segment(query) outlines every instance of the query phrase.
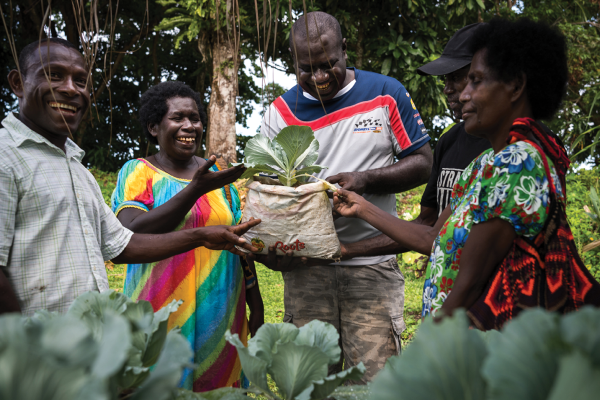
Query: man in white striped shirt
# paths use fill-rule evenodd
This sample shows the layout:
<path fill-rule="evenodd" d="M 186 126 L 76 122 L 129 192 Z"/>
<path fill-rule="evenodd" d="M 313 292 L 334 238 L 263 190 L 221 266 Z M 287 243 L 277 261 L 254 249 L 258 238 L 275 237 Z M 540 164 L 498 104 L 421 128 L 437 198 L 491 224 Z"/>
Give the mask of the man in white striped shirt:
<path fill-rule="evenodd" d="M 156 235 L 134 234 L 122 226 L 103 199 L 100 189 L 91 174 L 81 163 L 84 152 L 67 137 L 76 131 L 90 102 L 89 73 L 83 57 L 74 45 L 62 39 L 48 39 L 25 46 L 19 57 L 21 71 L 13 70 L 8 77 L 11 88 L 18 98 L 20 113 L 8 115 L 2 122 L 0 156 L 0 312 L 21 312 L 28 316 L 40 309 L 65 312 L 76 297 L 87 291 L 102 291 L 109 288 L 103 261 L 111 259 L 117 263 L 137 263 L 158 261 L 200 246 L 237 252 L 235 244 L 256 251 L 239 237 L 259 220 L 233 227 L 214 226 Z"/>

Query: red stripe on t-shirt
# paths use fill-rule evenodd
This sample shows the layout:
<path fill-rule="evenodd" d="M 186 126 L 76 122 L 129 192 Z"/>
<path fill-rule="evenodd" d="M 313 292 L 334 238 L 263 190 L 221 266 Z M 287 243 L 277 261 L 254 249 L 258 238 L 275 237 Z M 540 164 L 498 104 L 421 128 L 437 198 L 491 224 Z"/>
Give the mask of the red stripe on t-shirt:
<path fill-rule="evenodd" d="M 324 116 L 313 121 L 301 121 L 294 115 L 286 102 L 279 96 L 273 103 L 273 104 L 287 125 L 293 125 L 308 126 L 315 131 L 339 122 L 370 111 L 387 106 L 389 111 L 389 117 L 391 128 L 396 139 L 402 150 L 408 149 L 412 143 L 406 131 L 400 116 L 395 99 L 388 95 L 383 96 L 378 96 L 374 99 L 356 104 L 331 113 Z"/>

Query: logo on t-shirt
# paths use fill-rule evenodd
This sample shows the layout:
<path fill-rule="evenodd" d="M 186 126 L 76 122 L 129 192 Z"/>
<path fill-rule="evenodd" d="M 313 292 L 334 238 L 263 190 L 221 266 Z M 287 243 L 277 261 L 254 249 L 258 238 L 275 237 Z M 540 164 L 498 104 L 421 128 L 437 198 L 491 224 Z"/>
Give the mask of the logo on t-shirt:
<path fill-rule="evenodd" d="M 443 211 L 450 202 L 450 200 L 454 186 L 458 181 L 463 171 L 462 169 L 450 168 L 443 168 L 438 176 L 437 187 L 437 198 L 439 214 Z"/>
<path fill-rule="evenodd" d="M 366 132 L 380 133 L 382 130 L 382 124 L 379 118 L 376 119 L 372 118 L 367 118 L 362 120 L 355 124 L 355 127 L 353 133 L 368 133 Z"/>

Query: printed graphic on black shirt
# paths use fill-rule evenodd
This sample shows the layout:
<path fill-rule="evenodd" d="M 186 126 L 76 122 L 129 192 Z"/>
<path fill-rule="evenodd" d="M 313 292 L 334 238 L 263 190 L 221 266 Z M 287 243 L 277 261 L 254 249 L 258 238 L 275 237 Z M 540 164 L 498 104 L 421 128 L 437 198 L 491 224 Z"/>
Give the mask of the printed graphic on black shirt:
<path fill-rule="evenodd" d="M 437 187 L 437 202 L 439 206 L 438 211 L 438 216 L 440 215 L 450 202 L 452 191 L 454 186 L 458 181 L 461 175 L 464 170 L 460 169 L 452 168 L 442 168 L 438 176 Z"/>

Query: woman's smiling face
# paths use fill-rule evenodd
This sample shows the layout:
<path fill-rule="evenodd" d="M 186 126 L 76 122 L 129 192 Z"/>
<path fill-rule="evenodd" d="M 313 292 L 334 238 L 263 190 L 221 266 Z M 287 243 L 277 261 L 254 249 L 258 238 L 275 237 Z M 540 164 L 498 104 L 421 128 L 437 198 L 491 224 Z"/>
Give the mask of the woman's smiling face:
<path fill-rule="evenodd" d="M 167 100 L 168 110 L 160 123 L 155 125 L 150 125 L 148 128 L 152 135 L 157 138 L 162 153 L 173 160 L 185 161 L 191 159 L 195 154 L 202 140 L 203 127 L 195 100 L 191 98 L 175 97 Z"/>
<path fill-rule="evenodd" d="M 500 81 L 485 63 L 485 55 L 486 49 L 482 49 L 474 55 L 468 77 L 468 82 L 460 97 L 460 101 L 463 105 L 462 112 L 462 117 L 465 123 L 465 130 L 470 134 L 479 137 L 484 137 L 491 140 L 496 133 L 506 122 L 507 117 L 511 119 L 514 90 L 514 85 Z"/>

